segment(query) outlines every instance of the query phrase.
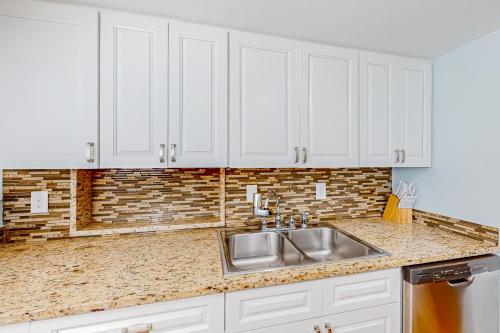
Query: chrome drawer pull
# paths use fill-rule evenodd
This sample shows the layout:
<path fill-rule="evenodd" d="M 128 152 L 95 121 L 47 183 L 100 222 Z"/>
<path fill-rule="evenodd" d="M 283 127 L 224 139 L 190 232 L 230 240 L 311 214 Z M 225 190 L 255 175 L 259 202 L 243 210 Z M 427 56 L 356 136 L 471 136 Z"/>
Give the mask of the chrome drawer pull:
<path fill-rule="evenodd" d="M 176 144 L 171 144 L 170 155 L 170 161 L 172 162 L 176 162 Z"/>
<path fill-rule="evenodd" d="M 164 163 L 165 161 L 165 144 L 160 144 L 159 156 L 160 158 L 160 163 Z"/>
<path fill-rule="evenodd" d="M 302 163 L 305 163 L 303 164 L 307 163 L 307 158 L 308 160 L 307 153 L 307 148 L 305 147 L 303 147 L 302 150 L 303 155 L 303 159 Z"/>
<path fill-rule="evenodd" d="M 88 142 L 86 145 L 86 161 L 90 163 L 94 163 L 95 159 L 95 144 L 92 142 Z"/>
<path fill-rule="evenodd" d="M 295 158 L 294 163 L 299 163 L 299 149 L 298 147 L 294 147 Z"/>
<path fill-rule="evenodd" d="M 397 164 L 398 163 L 400 162 L 399 151 L 398 149 L 394 149 L 393 151 L 395 156 L 395 160 L 394 158 L 393 163 Z"/>
<path fill-rule="evenodd" d="M 406 159 L 406 150 L 403 149 L 399 151 L 402 153 L 402 158 L 400 162 L 400 163 L 404 164 L 402 163 L 405 163 Z"/>

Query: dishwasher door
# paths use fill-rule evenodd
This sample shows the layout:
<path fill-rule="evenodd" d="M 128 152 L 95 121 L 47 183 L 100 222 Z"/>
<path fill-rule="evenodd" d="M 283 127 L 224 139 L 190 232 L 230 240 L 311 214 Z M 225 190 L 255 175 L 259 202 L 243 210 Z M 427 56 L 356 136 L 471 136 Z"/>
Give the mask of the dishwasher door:
<path fill-rule="evenodd" d="M 404 268 L 403 305 L 403 317 L 404 333 L 499 333 L 499 277 L 500 259 L 496 256 L 491 255 L 460 260 Z"/>

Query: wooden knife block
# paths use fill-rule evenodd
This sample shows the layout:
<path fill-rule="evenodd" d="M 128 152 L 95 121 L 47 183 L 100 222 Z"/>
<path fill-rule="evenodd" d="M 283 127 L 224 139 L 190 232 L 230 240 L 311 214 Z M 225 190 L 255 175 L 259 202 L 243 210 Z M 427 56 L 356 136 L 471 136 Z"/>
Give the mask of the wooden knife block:
<path fill-rule="evenodd" d="M 397 208 L 400 201 L 395 195 L 391 194 L 386 205 L 383 215 L 384 219 L 395 223 L 402 224 L 407 224 L 412 223 L 412 208 Z"/>

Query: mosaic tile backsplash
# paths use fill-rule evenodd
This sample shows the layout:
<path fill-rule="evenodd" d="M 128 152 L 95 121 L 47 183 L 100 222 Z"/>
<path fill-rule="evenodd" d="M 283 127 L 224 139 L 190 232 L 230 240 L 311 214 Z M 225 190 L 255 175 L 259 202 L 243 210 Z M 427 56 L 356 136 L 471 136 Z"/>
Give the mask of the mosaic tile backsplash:
<path fill-rule="evenodd" d="M 32 241 L 45 240 L 51 238 L 60 238 L 69 236 L 70 213 L 70 170 L 3 170 L 3 215 L 5 228 L 8 228 L 7 241 L 23 241 L 27 240 Z M 45 191 L 49 192 L 49 214 L 30 214 L 31 191 Z"/>
<path fill-rule="evenodd" d="M 265 198 L 270 191 L 274 191 L 280 195 L 281 199 L 280 205 L 282 214 L 287 219 L 292 213 L 297 224 L 301 211 L 309 211 L 311 221 L 316 221 L 362 217 L 380 217 L 382 213 L 391 190 L 391 169 L 383 168 L 364 168 L 360 169 L 226 169 L 226 226 L 241 226 L 260 223 L 260 219 L 252 215 L 252 204 L 246 202 L 246 185 L 256 184 Z M 315 183 L 326 183 L 327 200 L 315 200 Z M 270 200 L 271 211 L 275 209 L 274 201 Z"/>
<path fill-rule="evenodd" d="M 226 226 L 241 226 L 260 222 L 252 214 L 252 204 L 246 202 L 246 184 L 257 184 L 264 197 L 272 189 L 282 196 L 282 213 L 287 216 L 293 211 L 297 220 L 299 211 L 308 210 L 313 221 L 339 218 L 380 216 L 391 189 L 391 168 L 358 168 L 351 169 L 157 169 L 64 170 L 4 170 L 4 222 L 7 228 L 7 241 L 32 241 L 68 237 L 71 223 L 71 193 L 74 186 L 78 203 L 75 208 L 76 229 L 134 226 L 140 224 L 168 225 L 182 223 L 200 226 L 204 221 L 225 220 Z M 49 214 L 39 215 L 30 215 L 30 191 L 49 190 Z M 327 200 L 315 201 L 315 182 L 325 182 L 327 187 Z M 76 173 L 76 181 L 71 180 Z M 270 208 L 274 209 L 273 201 Z"/>

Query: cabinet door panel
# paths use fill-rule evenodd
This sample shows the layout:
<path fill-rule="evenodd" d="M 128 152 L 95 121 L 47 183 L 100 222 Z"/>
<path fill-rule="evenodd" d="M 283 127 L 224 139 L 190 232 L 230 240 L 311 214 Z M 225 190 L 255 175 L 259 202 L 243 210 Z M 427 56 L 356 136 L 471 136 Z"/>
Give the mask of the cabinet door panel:
<path fill-rule="evenodd" d="M 396 302 L 399 302 L 401 295 L 400 291 L 401 287 L 401 274 L 399 269 L 392 269 L 390 270 L 385 270 L 345 276 L 328 279 L 323 280 L 323 314 L 331 314 L 344 312 Z"/>
<path fill-rule="evenodd" d="M 108 11 L 102 11 L 101 16 L 101 167 L 155 167 L 166 166 L 159 161 L 160 144 L 166 145 L 167 125 L 167 57 L 168 27 L 165 19 Z"/>
<path fill-rule="evenodd" d="M 431 65 L 423 62 L 414 61 L 408 60 L 403 63 L 402 68 L 404 86 L 404 98 L 403 102 L 404 118 L 403 122 L 404 134 L 402 138 L 401 146 L 405 151 L 404 162 L 402 166 L 409 167 L 426 166 L 430 166 L 431 132 L 431 107 L 432 84 Z"/>
<path fill-rule="evenodd" d="M 394 110 L 392 97 L 394 93 L 392 76 L 394 71 L 394 65 L 387 56 L 364 52 L 360 56 L 360 160 L 361 166 L 378 167 L 388 167 L 392 166 L 394 157 L 393 149 L 393 114 Z"/>
<path fill-rule="evenodd" d="M 299 122 L 298 113 L 297 84 L 298 76 L 297 49 L 296 42 L 278 38 L 236 32 L 231 34 L 230 48 L 231 66 L 231 118 L 230 166 L 235 167 L 270 167 L 293 166 L 295 162 L 295 147 L 298 147 L 298 126 Z"/>
<path fill-rule="evenodd" d="M 92 168 L 97 166 L 97 155 L 87 161 L 86 152 L 86 143 L 91 142 L 97 145 L 98 113 L 98 14 L 95 9 L 84 8 L 41 2 L 4 0 L 0 2 L 0 49 L 0 106 L 2 117 L 0 124 L 0 168 Z"/>
<path fill-rule="evenodd" d="M 234 333 L 259 328 L 287 323 L 293 321 L 321 316 L 322 312 L 321 281 L 312 281 L 272 287 L 235 292 L 226 294 L 226 326 L 227 332 Z"/>
<path fill-rule="evenodd" d="M 330 324 L 335 333 L 401 333 L 401 312 L 399 303 L 392 303 L 392 304 L 374 307 L 356 311 L 352 311 L 322 318 L 326 324 Z"/>
<path fill-rule="evenodd" d="M 318 167 L 341 167 L 358 165 L 358 56 L 356 51 L 314 44 L 302 43 L 301 64 L 301 145 L 306 148 L 307 157 L 303 156 L 302 162 L 303 166 Z"/>
<path fill-rule="evenodd" d="M 169 165 L 176 167 L 226 167 L 227 152 L 227 31 L 220 29 L 177 22 L 171 22 L 170 27 L 170 74 L 169 145 L 175 145 L 174 156 L 170 158 Z"/>

